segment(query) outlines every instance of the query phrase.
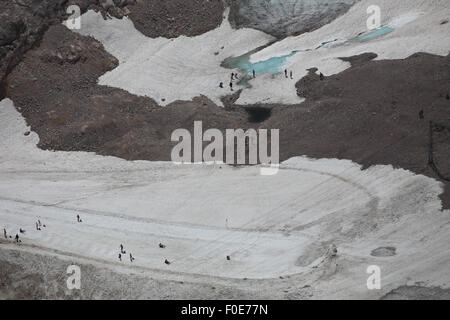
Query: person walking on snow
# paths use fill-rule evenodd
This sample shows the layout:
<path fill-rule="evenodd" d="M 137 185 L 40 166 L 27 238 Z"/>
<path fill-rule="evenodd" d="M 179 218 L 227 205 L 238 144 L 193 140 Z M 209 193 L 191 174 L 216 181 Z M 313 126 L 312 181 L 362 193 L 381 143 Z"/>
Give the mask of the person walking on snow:
<path fill-rule="evenodd" d="M 252 72 L 253 74 L 253 78 L 256 78 L 256 74 L 254 69 Z"/>
<path fill-rule="evenodd" d="M 290 79 L 293 79 L 293 73 L 291 69 L 290 74 Z"/>
<path fill-rule="evenodd" d="M 231 73 L 231 81 L 234 80 L 234 73 Z"/>
<path fill-rule="evenodd" d="M 122 260 L 122 256 L 120 252 L 118 256 L 118 257 L 121 262 Z"/>
<path fill-rule="evenodd" d="M 129 257 L 130 255 L 130 261 L 133 262 L 134 260 L 134 258 L 130 252 Z"/>
<path fill-rule="evenodd" d="M 36 222 L 36 230 L 40 231 L 41 230 L 39 226 L 39 224 L 40 223 Z"/>
<path fill-rule="evenodd" d="M 18 244 L 19 241 L 19 236 L 20 235 L 16 234 L 15 239 Z"/>
<path fill-rule="evenodd" d="M 285 77 L 288 78 L 288 76 L 287 69 L 285 69 L 284 73 L 285 71 Z"/>
<path fill-rule="evenodd" d="M 230 82 L 230 88 L 232 92 L 233 90 L 233 84 L 234 83 Z"/>
<path fill-rule="evenodd" d="M 7 235 L 5 227 L 3 230 L 3 234 L 6 239 L 7 239 Z"/>

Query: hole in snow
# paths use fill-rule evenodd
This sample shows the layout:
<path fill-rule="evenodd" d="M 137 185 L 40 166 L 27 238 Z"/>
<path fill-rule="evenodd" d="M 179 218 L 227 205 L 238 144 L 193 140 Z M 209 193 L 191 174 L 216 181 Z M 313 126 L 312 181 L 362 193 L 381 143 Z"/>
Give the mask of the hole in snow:
<path fill-rule="evenodd" d="M 245 109 L 249 116 L 248 120 L 252 123 L 259 123 L 263 122 L 269 118 L 270 118 L 271 114 L 271 109 L 263 107 L 247 107 Z"/>

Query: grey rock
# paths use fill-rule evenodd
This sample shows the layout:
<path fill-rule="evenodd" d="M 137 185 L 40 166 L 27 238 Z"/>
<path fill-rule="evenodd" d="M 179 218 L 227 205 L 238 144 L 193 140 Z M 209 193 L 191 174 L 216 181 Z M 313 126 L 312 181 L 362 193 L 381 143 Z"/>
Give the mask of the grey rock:
<path fill-rule="evenodd" d="M 330 22 L 347 11 L 357 0 L 241 0 L 237 1 L 231 0 L 226 0 L 231 9 L 230 14 L 230 21 L 235 28 L 248 27 L 263 31 L 279 38 L 291 35 L 295 35 L 314 30 Z"/>

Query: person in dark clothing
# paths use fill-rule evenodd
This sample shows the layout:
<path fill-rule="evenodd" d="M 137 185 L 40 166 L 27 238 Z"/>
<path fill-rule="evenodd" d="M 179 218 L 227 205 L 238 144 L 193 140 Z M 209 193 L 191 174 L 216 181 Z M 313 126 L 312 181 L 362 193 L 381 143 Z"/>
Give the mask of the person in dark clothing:
<path fill-rule="evenodd" d="M 131 263 L 132 262 L 135 260 L 131 253 L 129 255 Z"/>
<path fill-rule="evenodd" d="M 229 255 L 226 257 L 229 262 L 231 259 Z"/>
<path fill-rule="evenodd" d="M 324 80 L 324 76 L 321 72 L 320 74 L 320 80 L 323 81 Z"/>
<path fill-rule="evenodd" d="M 293 79 L 293 73 L 291 69 L 290 74 L 290 79 Z"/>
<path fill-rule="evenodd" d="M 285 73 L 285 77 L 288 78 L 288 73 L 287 69 L 284 70 Z"/>
<path fill-rule="evenodd" d="M 223 82 L 220 82 L 219 85 L 220 88 L 223 88 Z"/>
<path fill-rule="evenodd" d="M 419 113 L 419 119 L 423 120 L 424 118 L 424 112 L 422 109 Z"/>
<path fill-rule="evenodd" d="M 20 233 L 25 233 L 25 230 L 21 228 L 19 230 Z"/>
<path fill-rule="evenodd" d="M 5 227 L 3 230 L 3 234 L 6 239 L 7 239 L 7 233 Z"/>
<path fill-rule="evenodd" d="M 81 216 L 77 215 L 77 222 L 80 222 L 80 217 Z"/>
<path fill-rule="evenodd" d="M 230 88 L 232 92 L 233 90 L 233 84 L 234 83 L 230 82 Z"/>
<path fill-rule="evenodd" d="M 122 256 L 120 252 L 118 256 L 118 257 L 121 262 L 122 260 Z"/>
<path fill-rule="evenodd" d="M 159 244 L 159 248 L 165 248 L 166 246 L 164 244 L 160 243 Z"/>
<path fill-rule="evenodd" d="M 234 73 L 231 73 L 231 80 L 234 80 Z"/>
<path fill-rule="evenodd" d="M 15 239 L 18 244 L 19 241 L 19 236 L 20 235 L 16 234 Z"/>
<path fill-rule="evenodd" d="M 170 265 L 170 263 L 166 258 L 164 262 L 166 265 Z"/>
<path fill-rule="evenodd" d="M 253 78 L 256 78 L 256 74 L 254 69 L 252 73 L 253 73 Z"/>

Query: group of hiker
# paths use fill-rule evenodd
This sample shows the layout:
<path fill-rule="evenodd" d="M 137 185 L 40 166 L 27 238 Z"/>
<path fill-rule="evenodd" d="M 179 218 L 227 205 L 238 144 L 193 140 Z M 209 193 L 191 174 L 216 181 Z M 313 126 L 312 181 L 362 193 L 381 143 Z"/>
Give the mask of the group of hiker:
<path fill-rule="evenodd" d="M 286 79 L 287 78 L 293 79 L 293 73 L 292 69 L 289 73 L 289 77 L 288 75 L 288 71 L 286 68 L 284 71 Z"/>
<path fill-rule="evenodd" d="M 120 253 L 118 255 L 119 260 L 122 261 L 122 255 L 125 255 L 126 253 L 125 249 L 124 251 L 124 247 L 121 243 L 120 245 Z M 135 259 L 130 251 L 129 256 L 130 262 L 133 262 Z"/>
<path fill-rule="evenodd" d="M 235 80 L 239 80 L 239 75 L 240 74 L 232 72 L 234 73 L 231 73 L 231 77 L 229 85 L 231 91 L 235 91 L 233 89 L 233 81 Z M 288 69 L 285 69 L 284 72 L 286 78 L 289 79 L 294 79 L 293 76 L 293 72 L 292 70 L 288 71 Z M 325 77 L 322 72 L 320 72 L 319 77 L 322 82 L 325 78 Z M 253 78 L 256 78 L 256 74 L 255 70 L 252 70 L 252 74 Z M 220 88 L 224 88 L 224 83 L 220 81 L 219 86 Z"/>
<path fill-rule="evenodd" d="M 19 230 L 19 231 L 14 237 L 14 241 L 17 243 L 21 243 L 20 235 L 25 234 L 26 232 L 26 230 L 20 227 Z M 35 221 L 35 227 L 37 231 L 41 231 L 43 229 L 41 228 L 46 228 L 46 225 L 41 223 L 40 218 L 37 219 L 39 220 Z M 8 235 L 6 228 L 3 228 L 3 237 L 6 239 L 12 239 L 12 235 Z"/>
<path fill-rule="evenodd" d="M 239 80 L 239 75 L 240 74 L 232 72 L 234 73 L 231 73 L 231 77 L 229 85 L 231 91 L 235 91 L 233 89 L 233 81 L 235 80 Z M 220 82 L 219 85 L 220 88 L 224 88 L 224 83 L 222 82 Z"/>
<path fill-rule="evenodd" d="M 14 239 L 16 242 L 17 243 L 21 243 L 22 241 L 21 242 L 19 234 L 24 234 L 25 232 L 25 230 L 24 229 L 20 228 L 18 233 L 15 235 Z M 6 228 L 3 228 L 3 235 L 5 239 L 11 239 L 12 237 L 12 236 L 7 234 Z"/>
<path fill-rule="evenodd" d="M 118 260 L 122 262 L 122 257 L 126 254 L 126 250 L 125 252 L 124 248 L 123 244 L 120 244 L 119 249 L 120 247 L 120 251 L 118 255 Z M 135 258 L 133 256 L 131 252 L 130 251 L 129 256 L 130 262 L 134 262 Z M 167 247 L 164 244 L 160 243 L 159 243 L 159 248 L 163 249 Z M 166 258 L 164 262 L 166 265 L 170 265 L 172 263 L 167 259 Z"/>

